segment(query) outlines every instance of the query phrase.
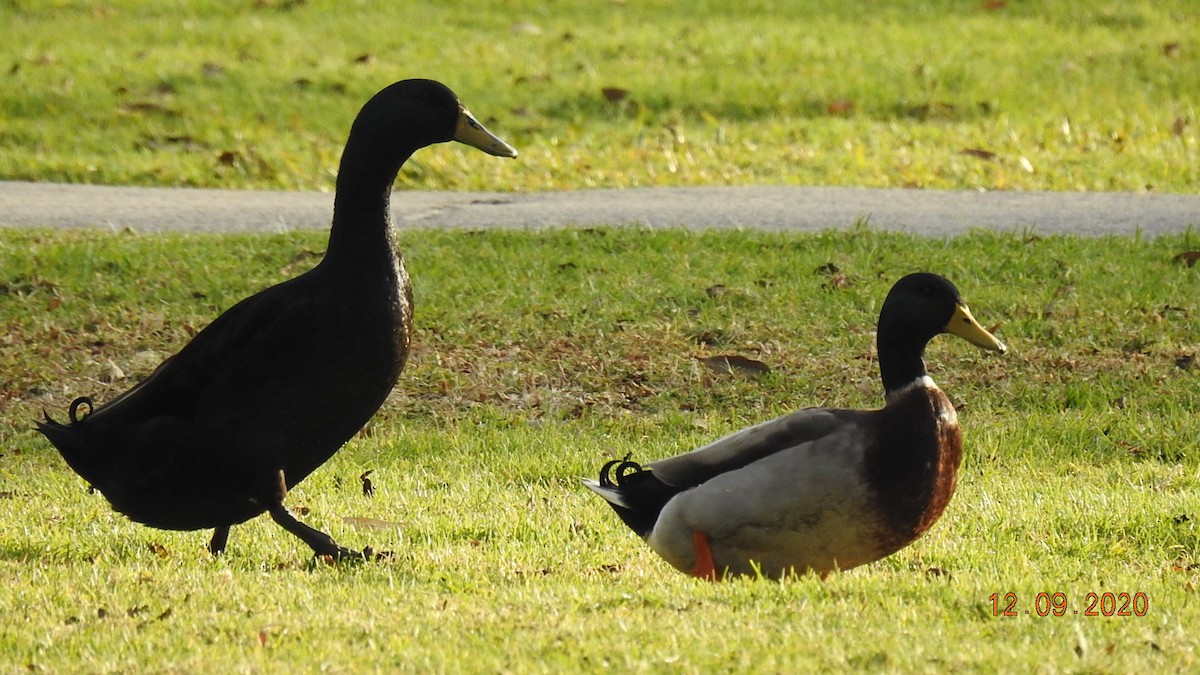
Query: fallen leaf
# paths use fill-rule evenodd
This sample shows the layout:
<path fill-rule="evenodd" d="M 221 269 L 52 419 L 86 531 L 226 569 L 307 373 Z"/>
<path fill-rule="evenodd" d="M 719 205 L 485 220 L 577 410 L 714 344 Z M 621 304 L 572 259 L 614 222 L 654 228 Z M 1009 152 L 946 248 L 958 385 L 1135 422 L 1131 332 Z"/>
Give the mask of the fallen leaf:
<path fill-rule="evenodd" d="M 363 53 L 353 59 L 353 62 L 359 64 L 369 64 L 374 62 L 375 58 L 373 54 L 367 53 Z"/>
<path fill-rule="evenodd" d="M 342 520 L 352 526 L 360 529 L 391 530 L 402 529 L 402 523 L 380 519 L 361 517 L 343 517 Z"/>
<path fill-rule="evenodd" d="M 770 372 L 770 368 L 763 362 L 738 355 L 719 355 L 708 357 L 697 357 L 697 359 L 712 371 L 724 374 L 738 374 L 749 377 L 757 377 Z"/>
<path fill-rule="evenodd" d="M 706 295 L 710 298 L 718 298 L 726 293 L 726 286 L 723 284 L 715 284 L 705 289 Z"/>
<path fill-rule="evenodd" d="M 995 159 L 996 153 L 982 149 L 976 148 L 965 148 L 959 151 L 959 154 L 974 157 L 981 159 L 990 161 Z"/>
<path fill-rule="evenodd" d="M 604 87 L 600 90 L 603 96 L 609 103 L 615 103 L 626 99 L 631 92 L 628 90 L 616 87 Z"/>
<path fill-rule="evenodd" d="M 157 113 L 169 116 L 179 116 L 178 111 L 160 104 L 151 102 L 132 102 L 121 104 L 119 108 L 122 112 L 131 113 Z"/>
<path fill-rule="evenodd" d="M 165 546 L 158 542 L 154 542 L 149 545 L 150 551 L 156 555 L 160 557 L 168 557 L 169 554 Z"/>
<path fill-rule="evenodd" d="M 542 30 L 539 25 L 526 21 L 513 24 L 511 28 L 512 33 L 516 35 L 525 35 L 536 36 L 542 34 Z"/>
<path fill-rule="evenodd" d="M 855 106 L 853 101 L 848 99 L 838 99 L 827 104 L 827 113 L 831 115 L 847 115 L 853 112 Z"/>
<path fill-rule="evenodd" d="M 1182 135 L 1188 124 L 1188 120 L 1183 117 L 1176 117 L 1172 125 L 1172 131 L 1174 136 L 1178 137 Z"/>
<path fill-rule="evenodd" d="M 110 359 L 106 364 L 105 370 L 100 373 L 99 380 L 105 383 L 111 383 L 121 381 L 127 377 L 124 371 Z"/>
<path fill-rule="evenodd" d="M 982 5 L 982 9 L 992 11 L 1006 8 L 1006 4 L 1005 0 L 985 0 Z"/>
<path fill-rule="evenodd" d="M 1076 644 L 1074 648 L 1074 652 L 1078 657 L 1082 659 L 1088 654 L 1090 647 L 1089 643 L 1083 632 L 1083 631 L 1079 624 L 1077 622 L 1074 626 L 1074 631 L 1076 635 Z"/>
<path fill-rule="evenodd" d="M 233 151 L 223 151 L 218 156 L 217 160 L 219 164 L 227 166 L 232 166 L 238 163 L 239 157 L 238 153 Z"/>
<path fill-rule="evenodd" d="M 1178 263 L 1191 267 L 1195 266 L 1198 260 L 1200 260 L 1200 251 L 1187 251 L 1177 255 L 1172 258 L 1172 261 Z"/>
<path fill-rule="evenodd" d="M 927 577 L 936 578 L 944 577 L 948 580 L 951 579 L 951 574 L 943 569 L 936 567 L 929 567 L 925 573 Z"/>
<path fill-rule="evenodd" d="M 1178 42 L 1170 42 L 1162 44 L 1162 54 L 1169 58 L 1178 56 L 1182 45 Z"/>
<path fill-rule="evenodd" d="M 703 330 L 691 335 L 698 345 L 709 347 L 714 347 L 722 343 L 726 340 L 726 336 L 719 330 Z"/>
<path fill-rule="evenodd" d="M 839 273 L 832 275 L 828 281 L 821 286 L 826 290 L 840 290 L 852 286 L 854 282 L 850 276 L 844 274 Z"/>

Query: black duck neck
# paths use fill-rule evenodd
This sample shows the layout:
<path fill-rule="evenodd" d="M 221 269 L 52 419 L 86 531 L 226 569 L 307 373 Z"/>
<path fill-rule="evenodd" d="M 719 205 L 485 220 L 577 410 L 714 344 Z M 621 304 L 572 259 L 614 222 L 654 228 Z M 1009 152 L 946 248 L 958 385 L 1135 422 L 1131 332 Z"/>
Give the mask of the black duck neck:
<path fill-rule="evenodd" d="M 909 333 L 897 333 L 881 321 L 878 332 L 877 347 L 880 370 L 886 400 L 890 402 L 907 388 L 928 375 L 923 357 L 925 346 L 930 338 Z"/>
<path fill-rule="evenodd" d="M 373 263 L 384 263 L 391 265 L 395 257 L 394 236 L 392 232 L 389 206 L 392 187 L 400 168 L 415 149 L 402 153 L 398 157 L 352 134 L 343 153 L 337 179 L 332 224 L 325 259 L 327 263 L 347 268 L 373 268 Z"/>

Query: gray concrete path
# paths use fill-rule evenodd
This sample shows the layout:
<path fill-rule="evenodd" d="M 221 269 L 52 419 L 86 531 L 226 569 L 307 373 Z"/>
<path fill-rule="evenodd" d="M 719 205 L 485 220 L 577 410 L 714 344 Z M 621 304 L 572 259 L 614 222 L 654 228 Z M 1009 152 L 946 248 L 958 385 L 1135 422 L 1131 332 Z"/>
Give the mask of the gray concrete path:
<path fill-rule="evenodd" d="M 1142 233 L 1148 236 L 1200 227 L 1200 195 L 1107 193 L 988 192 L 926 190 L 756 186 L 745 187 L 651 188 L 524 193 L 395 191 L 392 201 L 394 219 L 398 227 L 525 228 L 638 224 L 652 227 L 749 228 L 807 231 L 848 227 L 865 218 L 872 227 L 931 235 L 952 235 L 973 228 L 1093 235 Z M 130 228 L 140 231 L 273 231 L 328 228 L 332 206 L 332 193 L 117 187 L 0 181 L 0 226 Z"/>

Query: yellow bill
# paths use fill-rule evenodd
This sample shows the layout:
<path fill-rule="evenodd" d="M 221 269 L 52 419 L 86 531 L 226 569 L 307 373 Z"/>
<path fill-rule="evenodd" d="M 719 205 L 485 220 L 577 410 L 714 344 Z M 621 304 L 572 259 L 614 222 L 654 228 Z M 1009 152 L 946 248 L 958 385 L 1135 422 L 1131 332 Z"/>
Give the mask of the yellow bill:
<path fill-rule="evenodd" d="M 979 347 L 1004 353 L 1007 349 L 1005 345 L 980 325 L 972 315 L 968 308 L 962 304 L 958 304 L 950 320 L 944 328 L 946 332 L 956 335 Z"/>

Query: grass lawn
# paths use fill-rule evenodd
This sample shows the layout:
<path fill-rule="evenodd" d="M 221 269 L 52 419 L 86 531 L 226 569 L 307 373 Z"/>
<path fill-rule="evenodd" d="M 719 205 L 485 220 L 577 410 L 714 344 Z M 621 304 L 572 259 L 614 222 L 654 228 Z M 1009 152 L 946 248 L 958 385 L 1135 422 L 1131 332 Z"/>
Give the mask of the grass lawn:
<path fill-rule="evenodd" d="M 1173 259 L 1200 246 L 1196 232 L 1153 239 L 1043 237 L 974 233 L 946 241 L 861 230 L 817 235 L 605 229 L 537 232 L 401 231 L 418 298 L 416 351 L 396 391 L 371 426 L 289 496 L 289 504 L 346 545 L 393 551 L 391 559 L 365 565 L 313 566 L 303 545 L 264 518 L 233 529 L 228 554 L 214 561 L 204 550 L 208 534 L 153 531 L 114 515 L 30 428 L 44 406 L 59 414 L 77 394 L 105 400 L 134 381 L 236 299 L 308 267 L 324 244 L 321 233 L 262 236 L 181 236 L 0 230 L 0 576 L 0 664 L 33 672 L 374 670 L 552 672 L 595 670 L 674 672 L 843 670 L 898 671 L 1188 672 L 1200 668 L 1200 454 L 1198 336 L 1200 270 Z M 928 354 L 931 372 L 959 407 L 966 453 L 959 491 L 929 535 L 885 561 L 829 577 L 708 584 L 677 573 L 656 557 L 578 482 L 605 460 L 629 452 L 643 461 L 681 451 L 752 422 L 804 405 L 875 406 L 881 400 L 873 349 L 873 322 L 891 281 L 913 269 L 940 271 L 958 283 L 977 317 L 1012 348 L 1006 356 L 989 355 L 951 338 L 936 339 Z M 758 359 L 773 369 L 758 379 L 711 372 L 696 357 L 731 353 Z M 366 497 L 359 476 L 370 469 L 375 493 Z"/>
<path fill-rule="evenodd" d="M 225 557 L 206 555 L 207 534 L 152 531 L 114 514 L 31 429 L 43 407 L 60 416 L 76 395 L 106 400 L 135 382 L 235 300 L 310 267 L 324 248 L 324 234 L 186 236 L 0 229 L 0 578 L 0 670 L 7 672 L 577 672 L 581 671 L 1194 672 L 1200 669 L 1200 300 L 1200 268 L 1177 256 L 1200 249 L 1200 234 L 1090 239 L 976 232 L 945 241 L 861 229 L 840 233 L 688 232 L 609 228 L 536 232 L 401 231 L 417 297 L 415 351 L 397 389 L 370 426 L 289 496 L 289 505 L 346 545 L 393 552 L 380 562 L 332 567 L 309 562 L 306 547 L 263 517 L 233 530 Z M 323 0 L 176 2 L 21 0 L 0 5 L 0 108 L 0 179 L 248 188 L 330 189 L 349 121 L 369 95 L 400 77 L 431 76 L 449 83 L 488 126 L 522 151 L 517 162 L 483 162 L 471 152 L 424 152 L 404 169 L 400 188 L 530 190 L 659 185 L 792 184 L 999 189 L 1196 191 L 1199 10 L 1194 2 L 678 2 L 330 3 Z M 654 460 L 801 405 L 878 406 L 873 324 L 890 283 L 917 268 L 944 273 L 960 286 L 978 319 L 1012 348 L 1003 358 L 942 337 L 928 351 L 931 372 L 957 405 L 966 440 L 958 494 L 931 533 L 889 559 L 820 581 L 812 577 L 706 584 L 672 571 L 578 482 L 614 456 Z M 761 359 L 772 371 L 758 378 L 712 372 L 701 359 L 723 353 Z"/>
<path fill-rule="evenodd" d="M 436 155 L 417 160 L 402 182 L 418 188 L 521 190 L 659 185 L 810 184 L 898 187 L 1196 192 L 1199 183 L 1200 7 L 1195 1 L 935 0 L 880 3 L 669 0 L 336 3 L 325 0 L 188 1 L 184 2 L 22 0 L 0 4 L 0 21 L 10 38 L 0 42 L 0 178 L 123 184 L 329 190 L 349 122 L 367 97 L 398 78 L 424 76 L 448 82 L 487 125 L 521 150 L 520 161 L 483 165 L 466 155 Z"/>

